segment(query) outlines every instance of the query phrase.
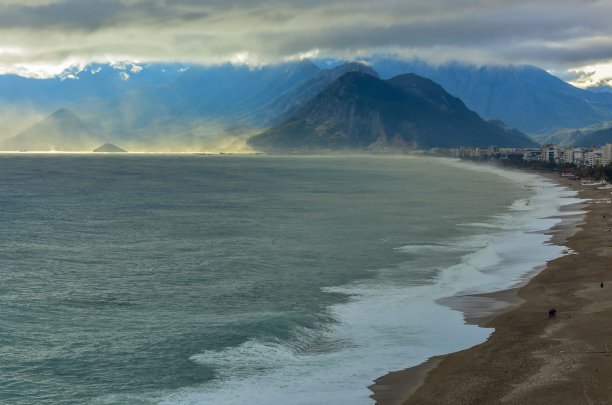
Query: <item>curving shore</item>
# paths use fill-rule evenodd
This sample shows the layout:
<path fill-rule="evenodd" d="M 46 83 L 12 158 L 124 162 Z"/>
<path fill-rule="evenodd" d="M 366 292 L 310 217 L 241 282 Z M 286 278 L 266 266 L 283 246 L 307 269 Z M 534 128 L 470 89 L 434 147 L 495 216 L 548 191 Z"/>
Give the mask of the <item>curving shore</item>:
<path fill-rule="evenodd" d="M 495 403 L 546 404 L 610 403 L 612 399 L 612 324 L 612 223 L 612 204 L 582 204 L 585 215 L 567 219 L 552 230 L 554 242 L 569 247 L 573 253 L 552 261 L 525 285 L 519 288 L 475 298 L 476 302 L 450 302 L 445 304 L 461 308 L 466 314 L 466 321 L 496 329 L 488 340 L 477 346 L 444 356 L 436 357 L 418 366 L 388 374 L 376 380 L 371 389 L 377 404 L 387 405 L 404 404 L 491 404 Z M 595 186 L 581 186 L 579 181 L 562 179 L 557 173 L 543 174 L 568 188 L 580 190 L 579 197 L 585 199 L 611 198 L 610 189 L 599 189 Z M 496 299 L 496 306 L 489 311 L 479 312 L 483 300 Z M 554 318 L 549 318 L 549 310 L 554 307 L 557 312 Z"/>

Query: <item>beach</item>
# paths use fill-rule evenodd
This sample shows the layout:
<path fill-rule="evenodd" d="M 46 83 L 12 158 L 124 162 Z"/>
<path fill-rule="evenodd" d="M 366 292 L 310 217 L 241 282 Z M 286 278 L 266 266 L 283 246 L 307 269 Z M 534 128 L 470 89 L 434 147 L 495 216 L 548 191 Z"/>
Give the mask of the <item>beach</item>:
<path fill-rule="evenodd" d="M 609 403 L 612 396 L 612 357 L 609 353 L 612 347 L 612 273 L 612 206 L 608 203 L 585 203 L 568 209 L 586 211 L 585 215 L 569 216 L 551 231 L 553 243 L 569 247 L 569 254 L 551 261 L 524 285 L 518 288 L 484 296 L 446 302 L 449 306 L 464 310 L 466 322 L 496 329 L 488 339 L 478 346 L 444 356 L 435 357 L 416 367 L 390 373 L 376 380 L 371 389 L 377 404 L 488 404 L 497 403 L 546 404 Z M 611 190 L 595 185 L 582 185 L 580 181 L 564 179 L 557 173 L 539 173 L 566 187 L 579 191 L 578 197 L 587 200 L 610 198 Z M 556 312 L 554 318 L 548 313 L 554 308 Z"/>

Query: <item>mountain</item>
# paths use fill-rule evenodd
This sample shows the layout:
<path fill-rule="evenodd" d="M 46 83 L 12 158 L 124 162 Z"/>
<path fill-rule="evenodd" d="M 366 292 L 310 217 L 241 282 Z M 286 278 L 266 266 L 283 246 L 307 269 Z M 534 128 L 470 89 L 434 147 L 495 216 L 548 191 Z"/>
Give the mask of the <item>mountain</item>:
<path fill-rule="evenodd" d="M 556 144 L 563 147 L 570 147 L 574 145 L 583 145 L 582 139 L 589 136 L 591 134 L 599 131 L 608 129 L 612 127 L 612 121 L 608 121 L 604 122 L 598 123 L 586 127 L 575 129 L 566 129 L 560 130 L 552 134 L 546 136 L 540 135 L 533 138 L 542 144 Z M 589 143 L 588 138 L 585 144 Z"/>
<path fill-rule="evenodd" d="M 522 133 L 512 133 L 496 125 L 485 122 L 475 113 L 467 108 L 462 101 L 446 92 L 441 86 L 428 79 L 412 74 L 400 75 L 386 81 L 362 72 L 348 72 L 332 83 L 305 105 L 293 116 L 279 124 L 249 139 L 249 144 L 256 149 L 274 151 L 301 150 L 374 150 L 378 151 L 467 146 L 487 147 L 491 145 L 506 147 L 522 147 L 538 145 Z"/>
<path fill-rule="evenodd" d="M 602 146 L 608 143 L 612 143 L 612 128 L 606 128 L 590 133 L 579 138 L 575 140 L 574 145 L 577 146 L 586 146 L 584 147 L 593 146 Z"/>
<path fill-rule="evenodd" d="M 75 127 L 77 135 L 73 146 L 59 140 L 59 130 L 47 139 L 53 144 L 41 142 L 39 127 L 27 136 L 23 133 L 2 142 L 5 147 L 21 149 L 44 148 L 80 149 L 87 144 L 86 151 L 100 145 L 100 139 L 94 144 L 83 143 L 78 134 L 88 132 L 104 134 L 105 140 L 124 145 L 131 150 L 198 151 L 207 146 L 244 144 L 245 136 L 232 138 L 229 143 L 221 142 L 218 134 L 226 127 L 241 124 L 250 124 L 260 121 L 261 108 L 272 100 L 321 70 L 308 60 L 258 67 L 226 65 L 216 66 L 192 66 L 180 69 L 176 66 L 167 69 L 162 65 L 143 66 L 133 65 L 122 66 L 94 65 L 66 77 L 40 80 L 0 75 L 0 106 L 0 112 L 10 111 L 3 104 L 11 107 L 12 115 L 0 116 L 0 129 L 15 128 L 9 132 L 0 134 L 4 137 L 14 135 L 24 115 L 31 112 L 31 117 L 46 115 L 39 112 L 61 105 L 65 111 L 70 111 L 88 124 L 88 131 Z M 51 127 L 71 127 L 66 123 L 47 123 Z M 29 122 L 38 122 L 30 117 Z"/>
<path fill-rule="evenodd" d="M 226 116 L 249 116 L 262 105 L 268 102 L 319 71 L 318 67 L 308 60 L 272 65 L 255 68 L 244 66 L 223 65 L 218 67 L 191 68 L 178 78 L 172 87 L 168 88 L 167 94 L 178 96 L 181 100 L 175 107 L 175 111 L 184 114 Z M 249 124 L 251 122 L 240 122 Z"/>
<path fill-rule="evenodd" d="M 500 129 L 506 133 L 506 134 L 515 139 L 520 139 L 525 137 L 530 138 L 522 132 L 505 124 L 504 122 L 498 119 L 490 119 L 485 119 L 485 122 Z M 536 140 L 535 144 L 537 145 L 539 144 Z M 534 139 L 532 138 L 529 140 L 534 141 Z"/>
<path fill-rule="evenodd" d="M 132 90 L 149 86 L 159 86 L 175 80 L 181 73 L 184 66 L 175 64 L 153 64 L 141 66 L 134 64 L 121 65 L 93 64 L 76 71 L 67 73 L 59 77 L 43 79 L 27 78 L 10 74 L 0 76 L 0 105 L 22 106 L 22 108 L 52 111 L 75 103 L 94 98 L 109 98 Z"/>
<path fill-rule="evenodd" d="M 114 145 L 109 143 L 105 143 L 105 144 L 93 150 L 93 152 L 115 153 L 120 153 L 127 152 L 127 151 Z"/>
<path fill-rule="evenodd" d="M 264 127 L 278 124 L 294 114 L 305 104 L 312 99 L 328 85 L 346 73 L 350 72 L 359 71 L 378 77 L 378 74 L 370 67 L 363 63 L 353 62 L 348 62 L 330 69 L 323 69 L 273 100 L 264 107 L 260 115 L 263 119 L 261 123 Z"/>
<path fill-rule="evenodd" d="M 102 142 L 103 138 L 98 132 L 94 130 L 71 110 L 63 109 L 59 109 L 41 121 L 16 135 L 0 142 L 0 150 L 20 150 L 43 151 L 89 151 Z"/>
<path fill-rule="evenodd" d="M 103 100 L 113 99 L 123 94 L 148 88 L 161 87 L 175 80 L 183 71 L 185 65 L 171 64 L 94 64 L 84 67 L 74 68 L 58 77 L 48 78 L 28 78 L 10 74 L 0 75 L 0 140 L 16 134 L 57 110 L 63 108 L 71 110 L 88 122 L 106 132 L 111 122 L 119 122 L 114 115 L 101 116 L 98 122 L 91 122 L 82 109 L 96 99 L 96 104 L 101 104 Z M 104 111 L 100 110 L 100 115 L 104 115 Z"/>
<path fill-rule="evenodd" d="M 586 89 L 592 92 L 596 93 L 603 92 L 612 93 L 612 81 L 610 81 L 609 84 L 603 83 L 601 82 L 594 86 L 587 87 Z"/>
<path fill-rule="evenodd" d="M 585 136 L 585 132 L 580 129 L 563 129 L 549 135 L 535 137 L 540 143 L 545 144 L 555 144 L 564 147 L 568 147 L 574 144 L 578 140 Z"/>
<path fill-rule="evenodd" d="M 575 87 L 541 69 L 531 66 L 478 66 L 452 62 L 436 66 L 418 60 L 403 61 L 381 58 L 374 58 L 368 62 L 384 79 L 402 73 L 411 72 L 433 80 L 441 85 L 450 93 L 464 101 L 467 106 L 485 118 L 499 118 L 509 125 L 531 134 L 549 134 L 564 128 L 581 128 L 600 122 L 612 120 L 612 94 L 607 92 L 597 93 Z"/>
<path fill-rule="evenodd" d="M 219 66 L 192 66 L 171 82 L 160 86 L 135 89 L 110 98 L 102 98 L 72 106 L 75 110 L 89 122 L 102 127 L 117 138 L 124 137 L 135 138 L 177 133 L 202 135 L 201 131 L 209 131 L 203 135 L 215 134 L 225 127 L 240 124 L 254 125 L 260 121 L 259 114 L 261 107 L 319 71 L 320 69 L 310 61 L 301 61 L 253 68 L 246 66 L 236 66 L 228 64 Z"/>

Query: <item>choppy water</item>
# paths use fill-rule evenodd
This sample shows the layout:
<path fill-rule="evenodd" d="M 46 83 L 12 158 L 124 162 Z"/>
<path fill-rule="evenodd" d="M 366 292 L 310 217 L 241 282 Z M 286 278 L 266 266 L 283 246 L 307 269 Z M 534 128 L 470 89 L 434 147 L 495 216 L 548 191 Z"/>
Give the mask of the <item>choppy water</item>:
<path fill-rule="evenodd" d="M 367 387 L 376 376 L 423 361 L 429 356 L 465 348 L 486 339 L 491 330 L 465 325 L 461 314 L 435 303 L 436 299 L 462 292 L 478 292 L 502 289 L 520 281 L 529 270 L 561 254 L 562 248 L 547 244 L 548 237 L 534 231 L 550 228 L 559 219 L 551 219 L 562 203 L 572 202 L 569 192 L 549 187 L 524 187 L 545 184 L 541 178 L 444 161 L 397 157 L 292 157 L 169 155 L 17 155 L 0 155 L 0 403 L 21 404 L 149 404 L 304 404 L 371 403 Z"/>

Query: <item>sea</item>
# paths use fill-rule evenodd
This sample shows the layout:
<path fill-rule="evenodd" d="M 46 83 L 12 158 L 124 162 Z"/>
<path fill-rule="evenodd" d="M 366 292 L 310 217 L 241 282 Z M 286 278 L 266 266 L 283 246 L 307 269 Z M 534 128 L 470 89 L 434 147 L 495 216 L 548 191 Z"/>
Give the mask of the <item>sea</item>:
<path fill-rule="evenodd" d="M 0 154 L 0 404 L 374 404 L 367 386 L 385 373 L 418 364 L 433 356 L 463 349 L 485 341 L 493 330 L 466 323 L 463 313 L 439 303 L 442 297 L 500 291 L 521 283 L 550 260 L 569 253 L 565 247 L 554 245 L 545 232 L 574 211 L 561 208 L 579 201 L 577 196 L 540 176 L 454 160 L 403 156 L 297 156 L 166 154 Z"/>

